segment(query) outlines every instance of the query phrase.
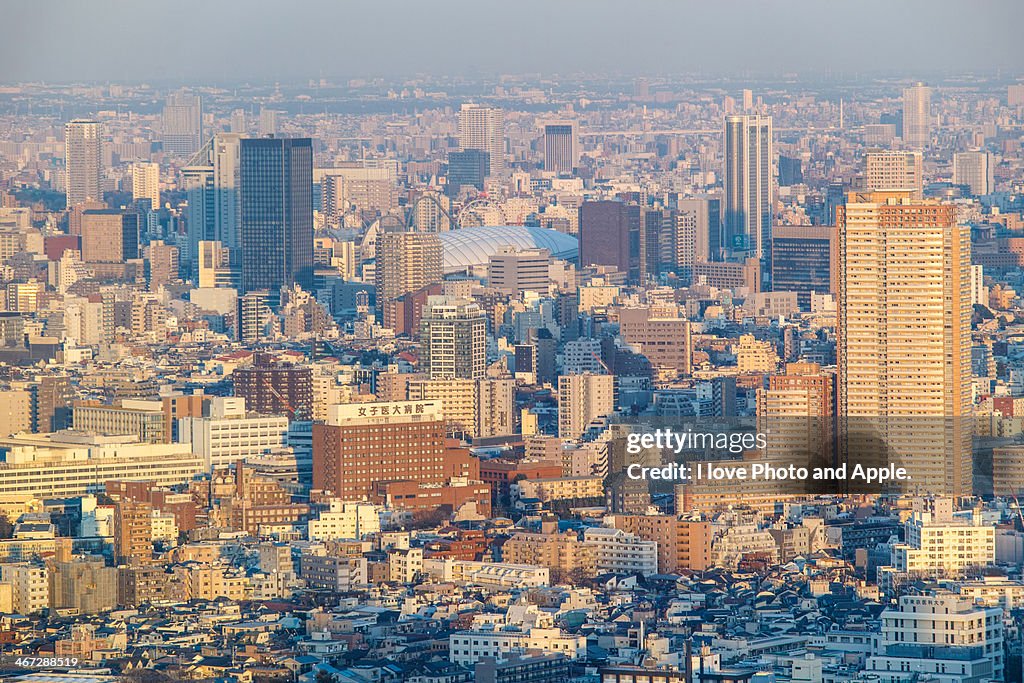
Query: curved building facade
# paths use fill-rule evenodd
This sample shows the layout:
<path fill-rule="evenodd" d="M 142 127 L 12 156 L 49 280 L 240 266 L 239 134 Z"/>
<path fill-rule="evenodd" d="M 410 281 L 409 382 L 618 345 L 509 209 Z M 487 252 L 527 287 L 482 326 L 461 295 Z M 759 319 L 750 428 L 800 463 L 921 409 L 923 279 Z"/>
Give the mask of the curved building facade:
<path fill-rule="evenodd" d="M 486 266 L 491 256 L 504 247 L 511 246 L 523 249 L 541 248 L 549 250 L 552 257 L 565 260 L 575 260 L 578 256 L 578 241 L 576 237 L 550 229 L 526 226 L 483 226 L 438 233 L 442 243 L 443 255 L 443 270 L 445 274 L 464 272 Z"/>

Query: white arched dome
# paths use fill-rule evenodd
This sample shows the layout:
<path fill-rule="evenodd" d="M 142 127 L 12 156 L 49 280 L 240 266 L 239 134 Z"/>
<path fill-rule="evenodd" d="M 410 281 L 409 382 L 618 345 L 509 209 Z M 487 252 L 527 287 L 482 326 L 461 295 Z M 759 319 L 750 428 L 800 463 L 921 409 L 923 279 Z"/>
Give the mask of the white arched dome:
<path fill-rule="evenodd" d="M 445 274 L 461 272 L 487 264 L 491 256 L 499 251 L 502 247 L 511 246 L 522 249 L 541 248 L 549 250 L 552 257 L 571 261 L 578 257 L 578 240 L 574 236 L 544 228 L 524 226 L 482 226 L 455 230 L 439 233 L 443 249 L 443 268 Z"/>

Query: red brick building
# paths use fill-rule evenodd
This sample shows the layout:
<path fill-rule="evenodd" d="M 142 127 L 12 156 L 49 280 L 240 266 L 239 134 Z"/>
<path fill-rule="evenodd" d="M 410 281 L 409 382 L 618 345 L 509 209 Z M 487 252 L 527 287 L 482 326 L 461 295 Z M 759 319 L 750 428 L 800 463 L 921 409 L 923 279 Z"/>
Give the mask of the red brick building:
<path fill-rule="evenodd" d="M 400 401 L 332 406 L 327 422 L 313 424 L 313 489 L 330 490 L 334 496 L 346 500 L 359 500 L 382 494 L 379 485 L 397 482 L 408 482 L 414 486 L 396 487 L 393 494 L 414 497 L 395 499 L 398 506 L 407 501 L 419 506 L 417 486 L 443 486 L 458 478 L 472 483 L 480 480 L 479 461 L 447 438 L 440 403 L 435 401 Z"/>

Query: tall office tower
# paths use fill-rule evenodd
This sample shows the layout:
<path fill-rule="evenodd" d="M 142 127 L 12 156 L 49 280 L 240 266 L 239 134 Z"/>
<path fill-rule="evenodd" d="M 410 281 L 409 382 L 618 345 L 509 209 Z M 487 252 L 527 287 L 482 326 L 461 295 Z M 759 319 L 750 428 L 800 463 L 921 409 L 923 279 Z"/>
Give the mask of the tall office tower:
<path fill-rule="evenodd" d="M 203 116 L 201 96 L 182 91 L 168 95 L 162 114 L 162 138 L 164 150 L 169 153 L 186 157 L 191 157 L 201 149 L 203 141 L 202 130 L 202 120 Z"/>
<path fill-rule="evenodd" d="M 443 258 L 441 241 L 437 233 L 403 232 L 380 232 L 377 237 L 375 279 L 377 305 L 387 317 L 387 302 L 441 281 L 443 273 Z M 389 326 L 395 321 L 385 320 L 385 326 Z"/>
<path fill-rule="evenodd" d="M 212 140 L 181 170 L 181 185 L 187 199 L 187 206 L 184 212 L 187 233 L 188 245 L 181 255 L 183 263 L 187 265 L 187 272 L 191 278 L 196 279 L 200 254 L 199 243 L 216 240 L 216 222 L 214 180 L 214 171 L 212 157 Z"/>
<path fill-rule="evenodd" d="M 870 151 L 864 155 L 864 191 L 871 192 L 879 191 L 910 190 L 914 199 L 923 199 L 923 182 L 922 153 L 917 151 L 908 152 L 902 151 Z"/>
<path fill-rule="evenodd" d="M 676 253 L 677 223 L 674 211 L 660 207 L 652 208 L 640 207 L 640 229 L 638 234 L 639 270 L 638 276 L 641 282 L 656 280 L 662 273 L 676 271 Z"/>
<path fill-rule="evenodd" d="M 152 162 L 139 162 L 132 165 L 132 186 L 133 200 L 148 199 L 151 203 L 151 208 L 155 210 L 160 207 L 159 164 Z"/>
<path fill-rule="evenodd" d="M 865 194 L 851 193 L 845 206 L 837 207 L 839 235 L 839 278 L 837 363 L 839 370 L 839 415 L 844 422 L 844 451 L 850 460 L 881 456 L 906 468 L 912 479 L 902 485 L 916 491 L 956 496 L 972 494 L 971 431 L 971 380 L 970 229 L 957 224 L 954 205 L 914 200 L 909 191 Z"/>
<path fill-rule="evenodd" d="M 700 229 L 697 216 L 687 212 L 674 211 L 675 230 L 673 250 L 673 259 L 676 273 L 687 283 L 691 280 L 696 257 L 698 233 Z"/>
<path fill-rule="evenodd" d="M 639 242 L 640 208 L 617 201 L 602 200 L 582 203 L 579 210 L 580 266 L 601 265 L 614 266 L 629 277 L 637 277 L 639 269 Z"/>
<path fill-rule="evenodd" d="M 579 148 L 577 124 L 574 120 L 548 122 L 544 126 L 544 170 L 561 174 L 570 174 L 579 164 Z"/>
<path fill-rule="evenodd" d="M 994 177 L 994 171 L 989 154 L 982 151 L 971 151 L 955 154 L 953 180 L 954 184 L 969 186 L 972 195 L 979 196 L 986 195 L 993 191 Z"/>
<path fill-rule="evenodd" d="M 239 230 L 241 257 L 241 292 L 267 289 L 275 301 L 281 288 L 298 284 L 308 290 L 312 287 L 313 256 L 312 145 L 310 138 L 260 138 L 240 140 L 239 156 Z"/>
<path fill-rule="evenodd" d="M 277 117 L 278 111 L 261 107 L 259 118 L 259 124 L 258 131 L 260 137 L 273 136 L 277 134 L 278 124 Z"/>
<path fill-rule="evenodd" d="M 442 297 L 429 297 L 420 324 L 420 339 L 421 345 L 420 360 L 423 370 L 433 379 L 483 379 L 486 372 L 486 316 L 480 306 L 471 300 Z"/>
<path fill-rule="evenodd" d="M 139 258 L 139 225 L 138 214 L 116 210 L 90 210 L 83 213 L 82 218 L 81 251 L 83 261 L 95 263 L 122 263 L 127 260 Z"/>
<path fill-rule="evenodd" d="M 778 185 L 785 187 L 801 184 L 804 182 L 802 167 L 802 159 L 798 157 L 791 157 L 780 154 L 778 162 Z"/>
<path fill-rule="evenodd" d="M 501 173 L 504 169 L 504 153 L 505 149 L 504 132 L 504 112 L 500 109 L 480 106 L 476 104 L 467 103 L 462 105 L 458 117 L 458 131 L 460 150 L 476 149 L 487 152 L 490 156 L 488 174 L 493 176 Z"/>
<path fill-rule="evenodd" d="M 615 379 L 614 375 L 585 373 L 577 375 L 562 375 L 558 377 L 559 439 L 576 439 L 583 435 L 592 420 L 612 414 L 615 408 Z"/>
<path fill-rule="evenodd" d="M 766 260 L 770 258 L 769 248 L 773 217 L 772 120 L 770 116 L 751 115 L 747 116 L 727 116 L 725 120 L 724 209 L 724 221 L 725 249 L 738 255 Z"/>
<path fill-rule="evenodd" d="M 692 221 L 695 229 L 694 238 L 694 249 L 693 260 L 701 262 L 720 260 L 722 247 L 721 201 L 719 197 L 708 196 L 702 197 L 679 199 L 677 203 L 677 211 L 680 217 L 687 216 L 686 222 Z"/>
<path fill-rule="evenodd" d="M 650 94 L 649 80 L 643 76 L 634 80 L 634 97 L 644 100 L 649 98 Z"/>
<path fill-rule="evenodd" d="M 66 124 L 65 131 L 66 205 L 69 209 L 88 200 L 102 201 L 103 160 L 102 153 L 102 125 L 95 120 L 76 119 Z"/>
<path fill-rule="evenodd" d="M 466 149 L 468 150 L 450 152 L 448 156 L 448 167 L 446 193 L 450 196 L 457 196 L 463 187 L 472 187 L 482 191 L 490 171 L 490 154 L 486 151 L 475 149 Z"/>
<path fill-rule="evenodd" d="M 195 278 L 199 254 L 199 243 L 203 241 L 217 241 L 229 249 L 234 261 L 232 265 L 238 267 L 239 215 L 239 164 L 241 135 L 233 133 L 218 133 L 206 143 L 181 171 L 184 187 L 188 200 L 186 215 L 189 243 L 188 255 L 183 255 L 183 261 L 190 264 L 189 272 Z"/>
<path fill-rule="evenodd" d="M 236 250 L 239 246 L 240 178 L 240 152 L 242 135 L 234 133 L 219 133 L 213 137 L 211 145 L 213 172 L 213 181 L 214 239 L 221 242 L 227 249 Z"/>
<path fill-rule="evenodd" d="M 931 89 L 920 82 L 911 87 L 904 89 L 902 97 L 903 104 L 902 127 L 902 134 L 905 145 L 913 149 L 924 149 L 930 144 L 931 134 Z"/>
<path fill-rule="evenodd" d="M 812 294 L 836 293 L 835 279 L 837 270 L 838 244 L 836 228 L 827 226 L 777 226 L 774 230 L 771 243 L 772 257 L 771 285 L 773 291 L 796 292 L 801 310 L 810 311 Z"/>

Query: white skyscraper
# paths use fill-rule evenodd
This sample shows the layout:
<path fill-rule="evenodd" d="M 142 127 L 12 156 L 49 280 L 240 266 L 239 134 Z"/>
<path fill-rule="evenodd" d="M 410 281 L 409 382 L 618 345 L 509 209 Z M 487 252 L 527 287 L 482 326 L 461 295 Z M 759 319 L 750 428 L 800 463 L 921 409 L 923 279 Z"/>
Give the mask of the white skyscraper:
<path fill-rule="evenodd" d="M 187 193 L 188 205 L 186 215 L 189 234 L 189 248 L 186 261 L 191 264 L 193 276 L 198 268 L 199 243 L 203 241 L 215 241 L 230 249 L 237 249 L 239 229 L 239 175 L 240 141 L 243 136 L 237 133 L 218 133 L 198 152 L 182 170 L 183 186 Z"/>
<path fill-rule="evenodd" d="M 577 439 L 584 433 L 592 420 L 611 414 L 615 408 L 615 379 L 614 375 L 586 373 L 577 375 L 561 375 L 558 379 L 559 424 L 558 433 L 560 438 Z"/>
<path fill-rule="evenodd" d="M 132 186 L 133 200 L 150 199 L 152 209 L 157 209 L 160 205 L 159 164 L 152 162 L 139 162 L 132 165 Z"/>
<path fill-rule="evenodd" d="M 490 156 L 490 164 L 489 175 L 496 175 L 504 169 L 504 114 L 501 109 L 485 107 L 467 102 L 460 108 L 458 124 L 460 150 L 475 149 L 488 152 Z"/>
<path fill-rule="evenodd" d="M 261 107 L 259 119 L 259 135 L 262 137 L 270 135 L 276 135 L 277 131 L 277 111 Z"/>
<path fill-rule="evenodd" d="M 931 89 L 920 82 L 911 87 L 903 90 L 903 137 L 905 144 L 914 149 L 923 149 L 929 145 L 931 133 L 931 112 L 930 108 L 931 94 Z"/>
<path fill-rule="evenodd" d="M 65 129 L 66 197 L 69 208 L 91 199 L 102 201 L 102 194 L 103 161 L 102 156 L 102 125 L 94 120 L 77 119 L 66 124 Z"/>
<path fill-rule="evenodd" d="M 989 194 L 993 189 L 994 176 L 992 163 L 988 153 L 981 151 L 971 151 L 955 154 L 953 180 L 954 184 L 967 185 L 972 195 L 979 196 Z"/>
<path fill-rule="evenodd" d="M 182 91 L 168 96 L 162 115 L 162 137 L 164 150 L 172 154 L 190 157 L 200 150 L 202 143 L 202 105 L 200 96 Z"/>
<path fill-rule="evenodd" d="M 747 116 L 727 116 L 725 120 L 724 234 L 726 242 L 723 246 L 730 251 L 744 253 L 748 256 L 763 259 L 770 257 L 770 244 L 773 213 L 773 175 L 772 120 L 770 116 L 751 115 Z"/>
<path fill-rule="evenodd" d="M 215 239 L 230 249 L 238 248 L 239 216 L 239 175 L 240 141 L 243 136 L 237 133 L 219 133 L 213 139 L 214 193 L 214 203 L 216 234 Z"/>
<path fill-rule="evenodd" d="M 421 364 L 431 379 L 483 379 L 486 372 L 486 317 L 479 305 L 468 300 L 439 297 L 429 297 L 420 322 Z"/>

